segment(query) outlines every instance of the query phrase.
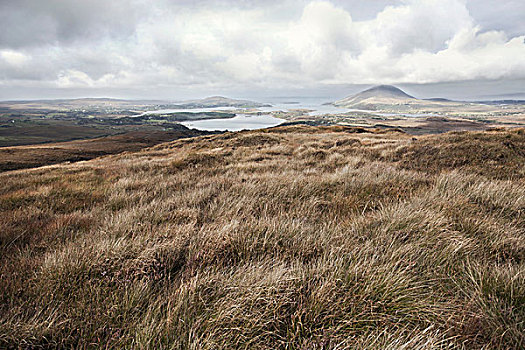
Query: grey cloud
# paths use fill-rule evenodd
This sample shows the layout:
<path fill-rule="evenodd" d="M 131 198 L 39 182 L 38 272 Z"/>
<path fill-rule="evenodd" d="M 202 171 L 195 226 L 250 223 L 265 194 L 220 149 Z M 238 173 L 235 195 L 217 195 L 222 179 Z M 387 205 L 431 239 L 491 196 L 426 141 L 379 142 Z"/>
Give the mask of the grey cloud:
<path fill-rule="evenodd" d="M 127 1 L 121 0 L 84 0 L 80 1 L 58 0 L 16 0 L 18 1 L 0 1 L 0 47 L 10 47 L 18 48 L 28 46 L 54 45 L 79 40 L 96 40 L 102 37 L 113 37 L 118 38 L 132 35 L 145 5 L 141 2 L 134 0 Z"/>
<path fill-rule="evenodd" d="M 470 12 L 483 31 L 494 30 L 500 30 L 504 31 L 510 36 L 517 36 L 525 34 L 525 22 L 523 19 L 525 15 L 525 1 L 521 0 L 508 0 L 504 1 L 496 0 L 471 0 L 467 2 L 467 6 Z"/>
<path fill-rule="evenodd" d="M 162 91 L 180 88 L 202 91 L 211 88 L 235 90 L 307 87 L 311 88 L 349 84 L 400 83 L 432 83 L 463 80 L 490 79 L 519 79 L 525 77 L 525 45 L 522 38 L 512 38 L 525 33 L 515 14 L 508 14 L 508 23 L 490 15 L 490 1 L 434 0 L 315 1 L 311 0 L 227 1 L 147 0 L 89 0 L 77 1 L 55 0 L 0 1 L 0 85 L 79 89 L 88 88 L 99 91 L 137 89 L 144 91 Z M 498 17 L 524 8 L 521 1 L 499 1 Z"/>

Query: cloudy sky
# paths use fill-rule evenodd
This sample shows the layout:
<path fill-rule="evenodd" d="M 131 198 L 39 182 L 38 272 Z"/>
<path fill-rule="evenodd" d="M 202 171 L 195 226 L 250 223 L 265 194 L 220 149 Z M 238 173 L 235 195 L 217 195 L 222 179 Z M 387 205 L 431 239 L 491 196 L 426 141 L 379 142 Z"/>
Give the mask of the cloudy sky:
<path fill-rule="evenodd" d="M 525 94 L 525 0 L 336 0 L 324 1 L 290 0 L 215 0 L 205 1 L 169 0 L 0 0 L 0 99 L 96 96 L 175 99 L 220 94 L 235 97 L 302 95 L 339 97 L 373 84 L 397 84 L 424 97 L 434 96 L 474 98 L 510 94 Z"/>

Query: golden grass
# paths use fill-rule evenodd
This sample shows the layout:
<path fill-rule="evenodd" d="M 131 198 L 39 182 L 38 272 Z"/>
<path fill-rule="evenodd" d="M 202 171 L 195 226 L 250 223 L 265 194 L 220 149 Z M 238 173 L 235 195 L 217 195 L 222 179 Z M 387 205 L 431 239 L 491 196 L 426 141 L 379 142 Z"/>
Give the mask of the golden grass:
<path fill-rule="evenodd" d="M 353 128 L 292 126 L 252 132 L 232 133 L 179 140 L 142 151 L 88 161 L 1 174 L 0 203 L 0 348 L 125 348 L 216 349 L 220 348 L 291 349 L 517 349 L 525 347 L 525 206 L 524 129 L 426 136 L 415 139 L 397 132 L 365 132 Z"/>

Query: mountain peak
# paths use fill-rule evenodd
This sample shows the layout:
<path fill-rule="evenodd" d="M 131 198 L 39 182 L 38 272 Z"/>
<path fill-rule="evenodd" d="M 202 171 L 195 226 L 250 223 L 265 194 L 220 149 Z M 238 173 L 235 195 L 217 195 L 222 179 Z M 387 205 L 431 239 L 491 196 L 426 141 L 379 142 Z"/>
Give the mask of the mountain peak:
<path fill-rule="evenodd" d="M 351 96 L 349 96 L 333 104 L 337 106 L 354 107 L 361 107 L 365 108 L 369 105 L 382 104 L 403 103 L 410 100 L 415 100 L 415 97 L 409 95 L 397 87 L 390 85 L 379 85 L 370 88 Z"/>
<path fill-rule="evenodd" d="M 365 94 L 369 93 L 368 94 L 372 93 L 377 97 L 386 96 L 391 97 L 396 96 L 406 98 L 413 98 L 415 97 L 409 95 L 402 90 L 395 86 L 391 85 L 378 85 L 363 91 L 354 96 Z"/>
<path fill-rule="evenodd" d="M 232 100 L 223 96 L 215 95 L 217 96 L 210 96 L 203 99 L 204 100 Z"/>

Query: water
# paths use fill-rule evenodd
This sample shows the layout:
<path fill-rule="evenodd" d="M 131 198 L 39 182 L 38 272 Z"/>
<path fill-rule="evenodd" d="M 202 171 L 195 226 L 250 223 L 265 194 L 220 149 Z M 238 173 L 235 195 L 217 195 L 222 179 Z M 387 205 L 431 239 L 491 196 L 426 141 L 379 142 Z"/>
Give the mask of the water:
<path fill-rule="evenodd" d="M 286 112 L 292 110 L 300 109 L 309 110 L 307 114 L 312 115 L 335 114 L 339 114 L 349 112 L 349 109 L 336 107 L 331 105 L 323 105 L 327 102 L 326 99 L 316 98 L 305 98 L 301 97 L 297 98 L 285 98 L 272 99 L 272 101 L 261 101 L 273 105 L 269 107 L 249 108 L 227 107 L 196 108 L 188 109 L 169 109 L 146 111 L 139 115 L 160 114 L 183 113 L 227 112 L 237 112 L 241 115 L 243 110 L 256 110 L 261 112 L 270 114 L 281 111 Z"/>
<path fill-rule="evenodd" d="M 273 117 L 270 115 L 255 115 L 238 114 L 234 118 L 222 119 L 211 119 L 194 121 L 180 122 L 188 128 L 192 128 L 200 130 L 213 131 L 229 131 L 252 130 L 276 126 L 286 121 L 285 120 Z"/>
<path fill-rule="evenodd" d="M 214 107 L 212 108 L 204 108 L 182 109 L 164 109 L 148 111 L 142 113 L 138 116 L 146 115 L 155 114 L 161 114 L 184 113 L 194 113 L 217 112 L 229 112 L 238 110 L 240 108 L 232 107 Z"/>
<path fill-rule="evenodd" d="M 370 110 L 351 109 L 347 109 L 348 112 L 353 112 L 366 113 L 379 116 L 388 117 L 406 117 L 415 118 L 422 117 L 437 116 L 437 114 L 433 113 L 407 113 L 403 112 L 393 113 L 387 113 Z"/>
<path fill-rule="evenodd" d="M 222 112 L 228 112 L 237 114 L 234 118 L 224 119 L 210 119 L 204 120 L 180 122 L 184 125 L 190 128 L 211 131 L 227 131 L 252 130 L 276 126 L 286 121 L 285 120 L 273 117 L 272 114 L 280 111 L 285 112 L 298 109 L 307 110 L 306 115 L 315 116 L 319 116 L 329 114 L 344 114 L 353 112 L 364 113 L 387 117 L 426 117 L 436 115 L 434 114 L 387 113 L 383 113 L 370 110 L 365 110 L 342 108 L 326 104 L 327 100 L 322 98 L 283 97 L 263 102 L 271 104 L 271 107 L 249 108 L 225 107 L 202 108 L 186 109 L 171 109 L 147 111 L 141 115 L 156 114 L 187 113 Z M 265 114 L 260 115 L 250 114 L 245 114 L 247 110 L 260 112 Z"/>
<path fill-rule="evenodd" d="M 288 104 L 275 104 L 271 107 L 266 107 L 258 108 L 260 111 L 269 113 L 274 112 L 281 111 L 285 112 L 287 111 L 300 109 L 309 110 L 308 115 L 314 116 L 328 114 L 342 114 L 348 112 L 349 110 L 345 108 L 336 107 L 332 105 L 328 105 L 308 103 L 302 103 L 292 104 L 286 103 Z"/>

